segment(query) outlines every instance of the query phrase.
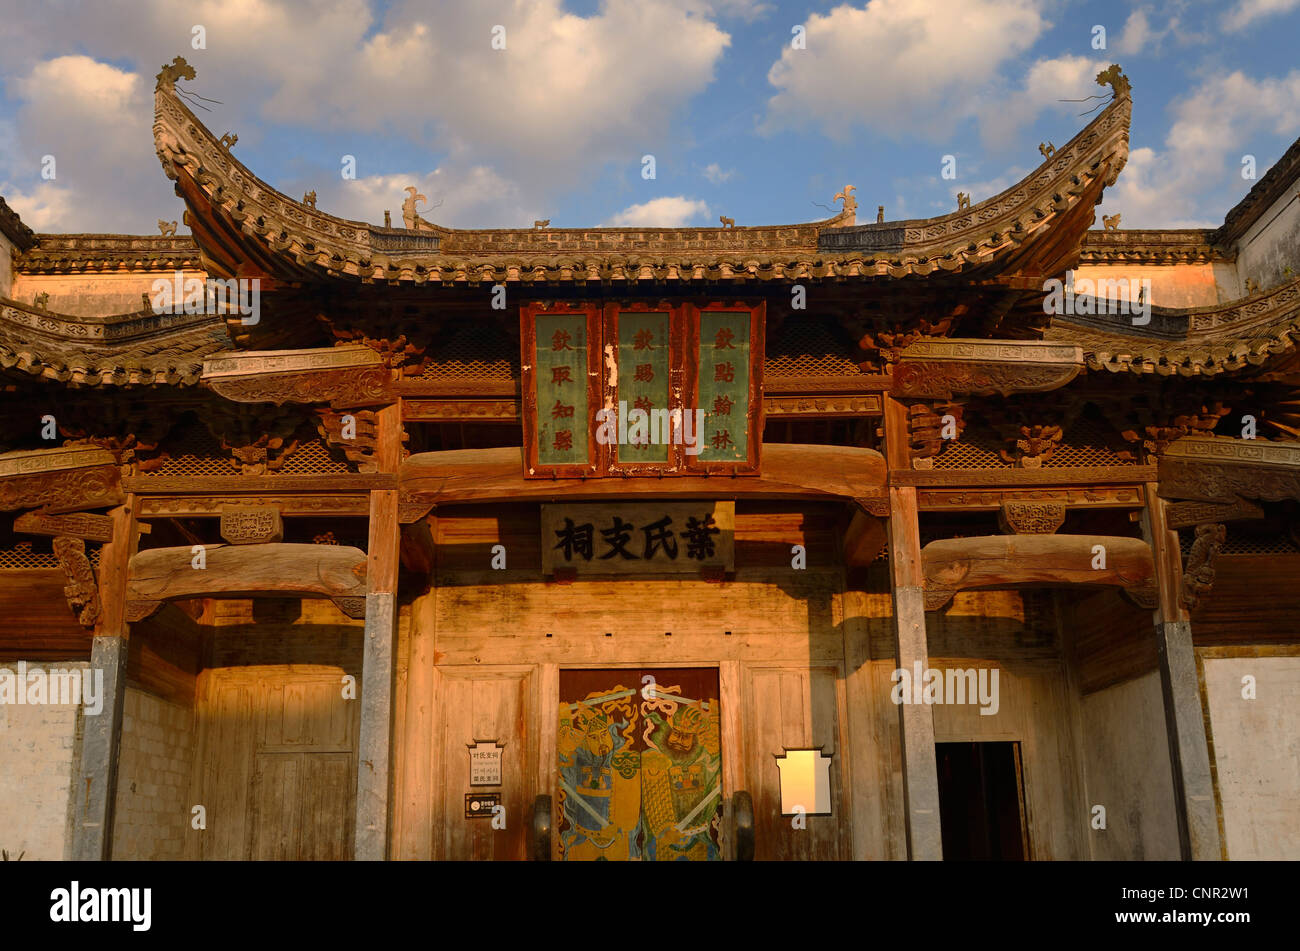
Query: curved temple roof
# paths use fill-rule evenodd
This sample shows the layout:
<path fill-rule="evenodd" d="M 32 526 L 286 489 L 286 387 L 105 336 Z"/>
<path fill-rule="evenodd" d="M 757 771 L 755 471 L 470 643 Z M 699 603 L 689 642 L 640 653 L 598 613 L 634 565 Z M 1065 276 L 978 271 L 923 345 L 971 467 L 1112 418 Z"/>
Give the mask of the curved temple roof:
<path fill-rule="evenodd" d="M 1131 102 L 1126 79 L 1115 79 L 1116 97 L 1095 120 L 1021 182 L 985 201 L 936 218 L 856 226 L 852 197 L 840 215 L 822 222 L 761 227 L 670 229 L 629 228 L 476 230 L 384 228 L 332 216 L 284 195 L 257 178 L 202 124 L 176 94 L 175 83 L 194 74 L 179 57 L 158 76 L 154 132 L 157 155 L 190 208 L 189 223 L 213 273 L 228 274 L 254 266 L 270 277 L 304 281 L 337 279 L 397 283 L 458 283 L 628 281 L 753 281 L 887 277 L 984 270 L 983 277 L 1025 263 L 1023 249 L 1044 237 L 1055 222 L 1068 221 L 1068 234 L 1051 241 L 1052 254 L 1075 253 L 1103 188 L 1113 183 L 1127 160 Z M 1052 273 L 1057 259 L 1034 258 L 1026 273 Z"/>

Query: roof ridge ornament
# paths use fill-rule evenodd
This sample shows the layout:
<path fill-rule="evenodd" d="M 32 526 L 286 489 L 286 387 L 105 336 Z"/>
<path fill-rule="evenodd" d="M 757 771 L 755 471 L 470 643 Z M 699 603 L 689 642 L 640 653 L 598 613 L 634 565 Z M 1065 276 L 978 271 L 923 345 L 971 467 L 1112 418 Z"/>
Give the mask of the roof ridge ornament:
<path fill-rule="evenodd" d="M 1123 74 L 1120 65 L 1112 63 L 1107 69 L 1098 73 L 1095 80 L 1100 87 L 1108 85 L 1112 88 L 1115 100 L 1132 94 L 1130 80 Z"/>
<path fill-rule="evenodd" d="M 173 60 L 170 65 L 163 65 L 156 77 L 157 82 L 156 91 L 166 90 L 174 90 L 175 82 L 180 79 L 191 80 L 196 79 L 196 70 L 183 57 L 178 55 Z"/>

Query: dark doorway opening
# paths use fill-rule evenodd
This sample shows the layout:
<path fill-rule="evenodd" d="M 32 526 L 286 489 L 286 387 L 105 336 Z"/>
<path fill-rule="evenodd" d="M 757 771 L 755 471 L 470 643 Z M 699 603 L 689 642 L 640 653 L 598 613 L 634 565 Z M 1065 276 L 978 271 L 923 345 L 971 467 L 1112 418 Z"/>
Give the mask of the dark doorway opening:
<path fill-rule="evenodd" d="M 1025 813 L 1019 743 L 1013 742 L 936 743 L 943 853 L 945 860 L 988 860 L 1023 861 L 1030 857 Z"/>

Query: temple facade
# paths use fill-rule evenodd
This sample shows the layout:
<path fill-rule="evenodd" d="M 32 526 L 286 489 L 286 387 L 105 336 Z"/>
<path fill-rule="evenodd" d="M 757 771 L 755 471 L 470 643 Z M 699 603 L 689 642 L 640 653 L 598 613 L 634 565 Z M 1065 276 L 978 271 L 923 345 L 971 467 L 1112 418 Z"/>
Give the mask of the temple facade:
<path fill-rule="evenodd" d="M 1300 859 L 1300 275 L 1300 141 L 1256 184 L 1216 230 L 1137 231 L 1094 212 L 1127 161 L 1132 94 L 1118 66 L 1097 76 L 1112 98 L 1090 123 L 1007 191 L 932 219 L 859 223 L 854 186 L 828 221 L 759 227 L 452 230 L 426 220 L 415 188 L 376 225 L 334 217 L 265 184 L 185 104 L 193 69 L 179 58 L 158 73 L 154 135 L 158 158 L 187 211 L 155 236 L 33 233 L 0 199 L 0 849 L 23 859 Z"/>

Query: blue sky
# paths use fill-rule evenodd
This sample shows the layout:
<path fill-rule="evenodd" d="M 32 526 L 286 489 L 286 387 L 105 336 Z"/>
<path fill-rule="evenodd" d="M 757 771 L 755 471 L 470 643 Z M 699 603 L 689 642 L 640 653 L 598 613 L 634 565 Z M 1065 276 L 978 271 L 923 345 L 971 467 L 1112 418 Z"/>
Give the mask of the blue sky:
<path fill-rule="evenodd" d="M 1104 92 L 1091 81 L 1098 68 L 1119 61 L 1134 85 L 1131 161 L 1100 211 L 1122 213 L 1124 227 L 1213 227 L 1253 183 L 1242 176 L 1242 156 L 1253 155 L 1260 176 L 1300 134 L 1300 0 L 1247 0 L 1129 3 L 1056 0 L 882 0 L 845 4 L 709 0 L 481 0 L 466 3 L 358 0 L 115 0 L 9 4 L 0 21 L 0 193 L 36 230 L 154 232 L 157 218 L 178 219 L 182 208 L 152 153 L 152 87 L 159 65 L 182 53 L 199 70 L 193 91 L 222 102 L 198 114 L 215 133 L 237 132 L 236 155 L 260 177 L 294 197 L 314 187 L 321 210 L 379 223 L 387 207 L 399 221 L 403 186 L 415 183 L 431 200 L 425 218 L 454 227 L 507 227 L 549 217 L 553 226 L 716 224 L 722 214 L 742 225 L 814 220 L 831 215 L 832 195 L 855 184 L 862 221 L 883 204 L 890 220 L 952 211 L 959 189 L 981 201 L 1019 180 L 1040 162 L 1038 142 L 1062 144 L 1090 120 L 1079 114 L 1095 104 L 1061 102 Z M 940 178 L 943 156 L 956 156 L 957 179 Z M 344 154 L 357 157 L 357 179 L 339 174 Z M 56 158 L 55 179 L 40 177 L 46 155 Z M 641 177 L 646 154 L 655 156 L 655 179 Z M 497 25 L 505 26 L 505 50 L 491 47 Z M 1106 28 L 1106 49 L 1094 49 L 1097 26 Z M 804 30 L 805 49 L 792 47 L 795 26 Z M 204 49 L 193 49 L 194 28 L 202 27 Z"/>

